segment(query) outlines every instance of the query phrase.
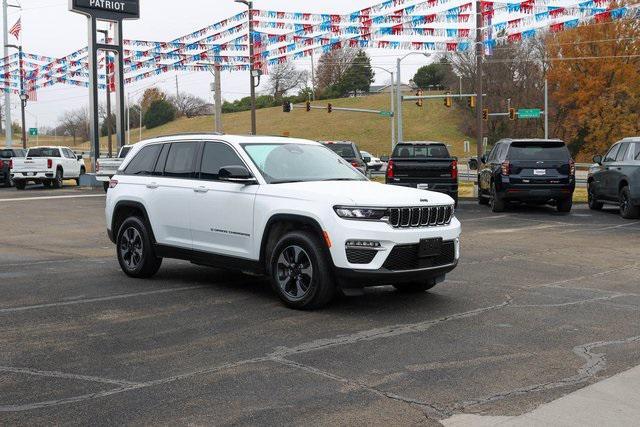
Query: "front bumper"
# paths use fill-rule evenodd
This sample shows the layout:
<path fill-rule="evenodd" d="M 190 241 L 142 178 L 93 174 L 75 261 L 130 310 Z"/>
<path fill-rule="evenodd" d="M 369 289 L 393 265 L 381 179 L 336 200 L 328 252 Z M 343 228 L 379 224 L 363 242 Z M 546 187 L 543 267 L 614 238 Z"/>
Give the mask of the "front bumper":
<path fill-rule="evenodd" d="M 383 268 L 376 270 L 370 270 L 339 268 L 336 269 L 336 277 L 339 287 L 345 289 L 357 289 L 367 287 L 390 285 L 413 282 L 420 282 L 441 277 L 456 268 L 458 260 L 453 263 L 448 265 L 428 268 L 402 271 L 391 271 Z"/>

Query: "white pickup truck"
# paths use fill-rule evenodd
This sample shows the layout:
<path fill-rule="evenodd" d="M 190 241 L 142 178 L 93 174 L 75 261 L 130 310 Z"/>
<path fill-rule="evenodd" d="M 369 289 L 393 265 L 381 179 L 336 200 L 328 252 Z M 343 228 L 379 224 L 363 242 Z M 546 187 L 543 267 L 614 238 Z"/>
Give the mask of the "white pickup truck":
<path fill-rule="evenodd" d="M 103 183 L 104 190 L 107 191 L 109 187 L 109 180 L 115 175 L 133 146 L 134 145 L 125 145 L 120 150 L 116 158 L 102 158 L 98 159 L 96 170 L 96 179 Z"/>
<path fill-rule="evenodd" d="M 28 182 L 32 182 L 38 184 L 42 183 L 46 187 L 61 188 L 64 179 L 74 179 L 79 185 L 80 176 L 85 173 L 85 167 L 81 155 L 76 155 L 69 147 L 63 147 L 51 146 L 49 147 L 35 147 L 28 150 L 25 158 L 17 158 L 13 159 L 11 172 L 11 177 L 15 183 L 17 190 L 24 190 Z"/>

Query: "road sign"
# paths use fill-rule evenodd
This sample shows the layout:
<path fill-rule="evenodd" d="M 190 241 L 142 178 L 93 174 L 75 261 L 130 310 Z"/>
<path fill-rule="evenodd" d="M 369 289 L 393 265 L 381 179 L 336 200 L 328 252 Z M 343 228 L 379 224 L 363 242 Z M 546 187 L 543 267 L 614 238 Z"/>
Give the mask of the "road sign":
<path fill-rule="evenodd" d="M 518 118 L 521 119 L 536 119 L 540 118 L 541 114 L 541 110 L 539 109 L 521 109 L 519 110 L 518 111 Z"/>
<path fill-rule="evenodd" d="M 29 135 L 32 136 L 38 136 L 38 129 L 36 128 L 29 128 Z"/>
<path fill-rule="evenodd" d="M 389 111 L 381 111 L 379 112 L 380 116 L 387 117 L 393 117 L 393 113 Z"/>

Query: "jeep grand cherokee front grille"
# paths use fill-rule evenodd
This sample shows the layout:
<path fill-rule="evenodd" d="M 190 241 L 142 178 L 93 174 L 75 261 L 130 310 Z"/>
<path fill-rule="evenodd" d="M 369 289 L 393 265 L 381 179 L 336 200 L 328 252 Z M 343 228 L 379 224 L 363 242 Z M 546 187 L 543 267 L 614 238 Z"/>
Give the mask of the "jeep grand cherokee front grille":
<path fill-rule="evenodd" d="M 448 206 L 416 207 L 389 208 L 389 223 L 395 228 L 438 226 L 448 225 L 451 223 L 454 213 L 453 206 L 447 205 Z"/>

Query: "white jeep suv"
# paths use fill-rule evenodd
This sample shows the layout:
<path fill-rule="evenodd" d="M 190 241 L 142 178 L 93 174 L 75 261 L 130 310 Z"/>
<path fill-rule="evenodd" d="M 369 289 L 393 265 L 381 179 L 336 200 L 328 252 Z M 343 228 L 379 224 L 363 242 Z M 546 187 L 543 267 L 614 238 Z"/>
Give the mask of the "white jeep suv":
<path fill-rule="evenodd" d="M 137 144 L 110 183 L 106 204 L 106 218 L 109 237 L 117 246 L 117 257 L 123 272 L 132 277 L 150 277 L 158 271 L 163 258 L 183 259 L 201 265 L 235 269 L 269 276 L 274 289 L 286 305 L 295 308 L 315 308 L 328 303 L 337 291 L 353 294 L 367 286 L 392 285 L 403 291 L 424 291 L 443 281 L 446 274 L 457 266 L 461 225 L 454 215 L 453 199 L 443 194 L 370 182 L 347 162 L 319 143 L 305 140 L 262 136 L 228 136 L 200 134 L 162 137 Z"/>

